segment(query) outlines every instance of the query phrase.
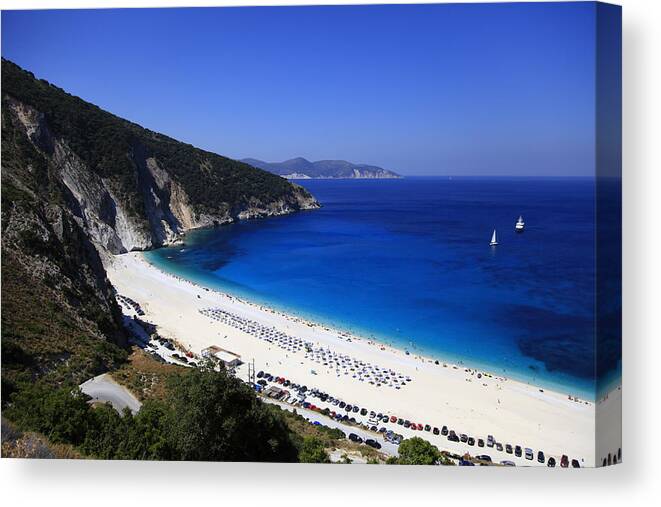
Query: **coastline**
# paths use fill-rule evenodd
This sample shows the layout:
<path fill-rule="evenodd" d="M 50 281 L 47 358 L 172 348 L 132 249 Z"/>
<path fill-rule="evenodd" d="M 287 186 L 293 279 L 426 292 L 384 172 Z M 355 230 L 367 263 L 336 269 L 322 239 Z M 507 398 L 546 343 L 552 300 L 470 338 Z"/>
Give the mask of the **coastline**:
<path fill-rule="evenodd" d="M 250 294 L 241 286 L 227 286 L 204 279 L 200 273 L 185 270 L 181 273 L 169 271 L 166 262 L 155 255 L 154 250 L 141 252 L 145 261 L 151 266 L 165 274 L 221 294 L 229 295 L 246 304 L 271 311 L 285 316 L 292 317 L 323 328 L 330 328 L 340 333 L 347 333 L 357 340 L 362 340 L 386 347 L 402 354 L 408 351 L 411 357 L 432 363 L 436 362 L 447 363 L 463 368 L 489 373 L 495 377 L 503 377 L 535 388 L 539 388 L 583 401 L 593 403 L 605 397 L 621 385 L 621 378 L 617 375 L 608 381 L 605 390 L 592 392 L 563 382 L 559 380 L 527 375 L 526 372 L 513 366 L 500 366 L 471 357 L 467 357 L 429 348 L 409 341 L 408 345 L 396 336 L 389 336 L 373 329 L 364 328 L 354 322 L 350 325 L 310 312 L 291 307 Z M 190 241 L 178 246 L 185 247 Z M 168 248 L 176 245 L 169 245 L 163 248 Z"/>
<path fill-rule="evenodd" d="M 241 355 L 244 363 L 255 361 L 256 371 L 263 370 L 330 393 L 337 397 L 378 412 L 385 411 L 410 420 L 439 427 L 443 426 L 484 439 L 491 434 L 500 442 L 543 450 L 547 456 L 566 454 L 579 460 L 582 466 L 594 466 L 594 425 L 595 403 L 583 400 L 576 401 L 565 394 L 537 387 L 502 376 L 456 364 L 439 362 L 418 354 L 409 354 L 389 345 L 353 335 L 220 292 L 165 272 L 149 263 L 141 253 L 134 252 L 110 258 L 107 268 L 109 278 L 120 294 L 127 295 L 140 303 L 145 312 L 145 320 L 156 325 L 160 334 L 175 340 L 198 356 L 205 347 L 216 345 Z M 399 389 L 372 386 L 367 382 L 339 374 L 299 352 L 290 352 L 200 313 L 204 308 L 216 308 L 308 341 L 316 347 L 395 371 L 411 378 L 411 382 Z M 446 437 L 425 433 L 420 435 L 443 449 L 474 454 L 487 451 L 497 461 L 518 459 L 522 465 L 538 464 L 494 449 L 483 449 L 447 441 Z M 237 376 L 247 379 L 247 364 L 237 369 Z M 409 437 L 421 432 L 410 432 L 395 424 L 394 428 Z"/>

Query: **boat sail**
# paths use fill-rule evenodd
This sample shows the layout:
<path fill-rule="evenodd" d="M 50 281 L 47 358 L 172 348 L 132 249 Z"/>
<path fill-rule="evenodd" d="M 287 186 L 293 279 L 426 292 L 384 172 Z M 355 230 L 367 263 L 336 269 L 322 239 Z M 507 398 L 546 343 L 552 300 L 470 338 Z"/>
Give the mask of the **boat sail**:
<path fill-rule="evenodd" d="M 521 215 L 515 225 L 515 228 L 516 232 L 523 232 L 525 224 Z"/>
<path fill-rule="evenodd" d="M 496 230 L 494 229 L 491 240 L 490 244 L 491 246 L 495 246 L 498 245 L 496 233 Z"/>

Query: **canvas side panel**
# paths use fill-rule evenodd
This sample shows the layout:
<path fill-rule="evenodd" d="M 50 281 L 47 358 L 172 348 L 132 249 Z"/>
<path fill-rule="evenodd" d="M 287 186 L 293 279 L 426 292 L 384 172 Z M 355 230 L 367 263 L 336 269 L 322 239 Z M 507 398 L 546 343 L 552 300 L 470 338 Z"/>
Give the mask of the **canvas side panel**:
<path fill-rule="evenodd" d="M 620 6 L 596 3 L 597 40 L 596 45 L 596 255 L 597 268 L 596 289 L 596 348 L 597 398 L 595 428 L 596 465 L 601 466 L 619 463 L 622 458 L 622 306 L 622 206 L 622 22 Z"/>

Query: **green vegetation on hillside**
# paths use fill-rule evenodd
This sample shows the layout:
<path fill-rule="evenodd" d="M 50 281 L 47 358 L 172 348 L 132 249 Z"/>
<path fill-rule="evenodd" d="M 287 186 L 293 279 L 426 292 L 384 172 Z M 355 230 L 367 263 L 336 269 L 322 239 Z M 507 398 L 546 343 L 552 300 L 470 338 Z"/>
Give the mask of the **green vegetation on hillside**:
<path fill-rule="evenodd" d="M 2 214 L 3 231 L 1 264 L 2 274 L 2 399 L 4 405 L 13 391 L 40 378 L 54 385 L 66 382 L 79 383 L 92 376 L 116 367 L 126 360 L 125 340 L 118 309 L 112 295 L 110 284 L 98 275 L 97 270 L 101 268 L 97 253 L 82 234 L 77 225 L 65 216 L 60 217 L 61 230 L 71 238 L 59 238 L 44 215 L 51 210 L 41 205 L 15 201 L 11 209 Z M 22 224 L 34 219 L 34 226 L 17 231 L 13 229 L 14 216 Z M 3 206 L 6 204 L 3 184 Z"/>
<path fill-rule="evenodd" d="M 299 455 L 300 462 L 305 463 L 330 463 L 330 459 L 328 453 L 326 452 L 324 442 L 320 439 L 316 437 L 305 437 L 303 441 Z"/>
<path fill-rule="evenodd" d="M 82 458 L 81 454 L 70 445 L 66 444 L 54 444 L 41 434 L 34 432 L 24 432 L 20 430 L 12 423 L 4 417 L 1 418 L 1 456 L 7 458 L 60 459 L 73 459 Z"/>
<path fill-rule="evenodd" d="M 305 190 L 271 174 L 158 134 L 110 114 L 2 59 L 2 410 L 8 426 L 14 424 L 23 432 L 2 448 L 12 455 L 30 455 L 22 446 L 35 444 L 36 453 L 48 454 L 49 445 L 75 448 L 80 455 L 103 458 L 296 461 L 298 449 L 282 416 L 261 403 L 248 387 L 222 373 L 178 369 L 142 397 L 148 398 L 139 414 L 121 416 L 108 406 L 92 408 L 76 386 L 94 375 L 120 369 L 137 384 L 141 381 L 126 365 L 129 352 L 119 310 L 100 257 L 106 253 L 92 227 L 114 227 L 118 206 L 138 225 L 131 232 L 148 235 L 152 217 L 147 214 L 153 187 L 145 183 L 147 158 L 153 157 L 160 168 L 187 194 L 183 200 L 197 214 L 233 217 L 255 203 L 263 208 L 284 203 L 289 211 L 312 199 Z M 98 204 L 102 223 L 90 224 L 75 190 L 91 182 L 101 181 L 112 197 Z M 93 184 L 84 196 L 90 202 L 97 194 Z M 63 166 L 69 169 L 67 184 L 63 181 Z"/>
<path fill-rule="evenodd" d="M 2 79 L 3 99 L 6 94 L 42 112 L 53 134 L 66 140 L 70 148 L 99 176 L 112 180 L 131 211 L 138 214 L 144 213 L 143 196 L 137 191 L 139 174 L 136 166 L 137 154 L 156 158 L 160 166 L 181 183 L 195 209 L 200 213 L 225 209 L 231 210 L 254 199 L 267 202 L 290 198 L 295 187 L 282 178 L 240 162 L 202 150 L 139 126 L 105 111 L 35 76 L 9 61 L 2 59 Z M 299 187 L 296 191 L 308 196 L 307 192 Z"/>
<path fill-rule="evenodd" d="M 437 464 L 446 465 L 453 465 L 454 463 L 449 459 L 435 446 L 429 442 L 419 437 L 414 437 L 403 440 L 398 449 L 399 454 L 397 458 L 393 457 L 388 460 L 390 464 L 413 465 L 433 465 Z"/>
<path fill-rule="evenodd" d="M 248 386 L 223 371 L 218 372 L 209 368 L 187 369 L 169 378 L 167 398 L 160 400 L 154 399 L 146 401 L 139 412 L 133 416 L 127 409 L 121 416 L 109 405 L 90 407 L 85 397 L 75 386 L 65 385 L 56 388 L 43 382 L 26 386 L 14 395 L 4 414 L 22 430 L 41 433 L 53 444 L 70 444 L 85 456 L 106 459 L 132 459 L 297 462 L 298 451 L 284 420 L 259 401 Z"/>
<path fill-rule="evenodd" d="M 298 460 L 302 462 L 329 462 L 328 450 L 339 448 L 358 453 L 375 462 L 384 462 L 378 451 L 368 446 L 356 444 L 346 439 L 344 433 L 336 428 L 320 425 L 313 425 L 298 413 L 283 410 L 278 405 L 264 403 L 260 405 L 279 421 L 283 421 L 286 426 L 293 444 L 298 451 Z M 156 361 L 150 355 L 139 349 L 134 349 L 127 363 L 112 373 L 113 379 L 131 390 L 143 402 L 166 402 L 172 395 L 170 391 L 175 383 L 172 379 L 182 378 L 194 370 Z"/>

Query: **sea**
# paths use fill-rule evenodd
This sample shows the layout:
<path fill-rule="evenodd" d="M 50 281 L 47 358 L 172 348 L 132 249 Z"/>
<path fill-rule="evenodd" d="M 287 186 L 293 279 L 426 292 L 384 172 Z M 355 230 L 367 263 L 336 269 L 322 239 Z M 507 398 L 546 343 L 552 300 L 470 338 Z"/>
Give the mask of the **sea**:
<path fill-rule="evenodd" d="M 308 318 L 416 353 L 490 371 L 546 388 L 592 400 L 618 381 L 621 367 L 618 354 L 601 354 L 612 362 L 599 368 L 602 379 L 597 383 L 595 323 L 596 292 L 595 185 L 594 178 L 515 178 L 411 177 L 389 180 L 299 180 L 321 203 L 321 209 L 190 232 L 184 246 L 162 248 L 146 253 L 147 260 L 159 268 L 207 286 Z M 515 232 L 515 223 L 521 214 L 526 224 L 523 234 Z M 489 246 L 494 229 L 499 245 Z"/>

